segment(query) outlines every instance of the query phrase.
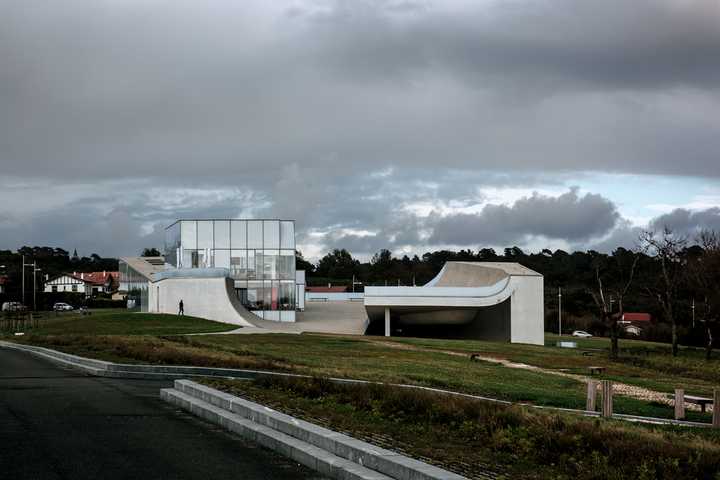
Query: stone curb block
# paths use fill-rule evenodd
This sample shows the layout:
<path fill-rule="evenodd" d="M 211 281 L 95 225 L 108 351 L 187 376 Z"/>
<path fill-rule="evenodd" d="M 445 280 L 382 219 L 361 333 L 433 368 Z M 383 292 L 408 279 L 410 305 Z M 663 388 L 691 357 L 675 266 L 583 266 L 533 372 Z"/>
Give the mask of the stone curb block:
<path fill-rule="evenodd" d="M 378 471 L 393 478 L 404 480 L 460 480 L 464 477 L 428 464 L 373 445 L 293 417 L 264 406 L 188 380 L 175 380 L 174 385 L 176 390 L 216 407 L 236 414 L 251 421 L 278 431 L 365 467 Z"/>
<path fill-rule="evenodd" d="M 174 389 L 164 389 L 159 393 L 162 399 L 197 416 L 226 429 L 245 438 L 277 452 L 327 476 L 340 480 L 392 480 L 387 476 L 332 454 L 322 449 L 305 442 L 252 421 Z"/>

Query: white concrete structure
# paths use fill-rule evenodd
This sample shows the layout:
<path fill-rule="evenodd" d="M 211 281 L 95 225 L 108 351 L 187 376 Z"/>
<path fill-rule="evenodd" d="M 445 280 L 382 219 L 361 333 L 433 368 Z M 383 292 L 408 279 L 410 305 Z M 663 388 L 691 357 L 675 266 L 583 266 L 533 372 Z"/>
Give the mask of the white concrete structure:
<path fill-rule="evenodd" d="M 543 345 L 544 341 L 543 294 L 543 276 L 517 263 L 487 262 L 448 262 L 434 279 L 423 287 L 365 287 L 364 303 L 371 325 L 382 326 L 382 331 L 389 336 L 393 329 L 414 335 L 423 335 L 476 338 Z"/>
<path fill-rule="evenodd" d="M 252 319 L 260 319 L 245 309 L 235 294 L 234 281 L 230 276 L 228 269 L 218 268 L 210 269 L 175 269 L 154 273 L 155 280 L 149 283 L 148 294 L 148 311 L 152 313 L 160 313 L 177 314 L 179 310 L 179 301 L 183 301 L 185 315 L 209 319 L 220 322 L 247 327 L 255 326 Z"/>

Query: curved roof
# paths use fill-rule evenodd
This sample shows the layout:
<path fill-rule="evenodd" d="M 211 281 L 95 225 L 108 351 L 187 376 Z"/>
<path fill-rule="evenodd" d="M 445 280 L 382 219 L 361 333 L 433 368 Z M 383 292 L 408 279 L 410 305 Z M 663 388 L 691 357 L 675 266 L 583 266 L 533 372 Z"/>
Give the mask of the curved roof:
<path fill-rule="evenodd" d="M 426 284 L 425 287 L 486 287 L 495 285 L 511 276 L 541 276 L 540 274 L 518 263 L 494 262 L 447 262 L 443 267 L 436 277 Z"/>

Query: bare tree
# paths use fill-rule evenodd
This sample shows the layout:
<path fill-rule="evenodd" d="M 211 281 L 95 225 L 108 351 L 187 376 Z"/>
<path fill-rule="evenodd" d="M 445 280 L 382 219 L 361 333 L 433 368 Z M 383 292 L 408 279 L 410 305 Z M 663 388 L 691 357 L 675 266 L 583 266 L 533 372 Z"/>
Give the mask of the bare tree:
<path fill-rule="evenodd" d="M 676 234 L 666 226 L 659 234 L 653 231 L 645 231 L 640 236 L 640 243 L 646 253 L 653 257 L 654 261 L 658 262 L 660 274 L 655 282 L 649 282 L 645 285 L 645 289 L 650 296 L 655 299 L 665 318 L 671 324 L 672 338 L 672 355 L 677 357 L 678 349 L 677 320 L 675 313 L 675 306 L 677 302 L 677 293 L 686 275 L 686 263 L 683 255 L 688 243 L 688 237 Z"/>
<path fill-rule="evenodd" d="M 720 315 L 720 259 L 720 236 L 717 232 L 710 230 L 703 230 L 697 238 L 697 242 L 702 249 L 702 254 L 698 257 L 691 259 L 688 270 L 691 285 L 699 297 L 696 309 L 696 314 L 705 331 L 705 355 L 707 360 L 711 358 L 714 345 L 714 330 L 718 327 Z"/>
<path fill-rule="evenodd" d="M 609 328 L 611 344 L 611 358 L 616 359 L 619 355 L 619 326 L 618 322 L 622 320 L 624 311 L 624 299 L 632 285 L 639 257 L 635 252 L 621 248 L 614 251 L 612 257 L 598 257 L 595 262 L 595 286 L 590 289 L 590 293 L 597 307 L 602 321 Z M 616 300 L 618 308 L 613 312 L 613 304 Z"/>

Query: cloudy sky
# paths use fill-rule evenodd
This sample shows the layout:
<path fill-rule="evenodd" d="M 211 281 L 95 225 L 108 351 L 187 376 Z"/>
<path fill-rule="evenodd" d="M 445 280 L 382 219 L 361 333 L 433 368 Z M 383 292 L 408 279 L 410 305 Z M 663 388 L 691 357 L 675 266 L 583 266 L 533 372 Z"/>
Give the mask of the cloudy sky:
<path fill-rule="evenodd" d="M 519 246 L 531 250 L 546 248 L 609 250 L 634 243 L 639 229 L 666 225 L 691 234 L 704 227 L 720 229 L 720 3 L 715 0 L 314 0 L 267 1 L 173 0 L 5 0 L 0 3 L 0 248 L 15 249 L 25 244 L 58 246 L 84 254 L 133 255 L 146 246 L 162 246 L 164 227 L 177 218 L 276 217 L 296 219 L 299 248 L 312 259 L 337 246 L 364 257 L 381 248 L 420 254 L 430 249 Z"/>

